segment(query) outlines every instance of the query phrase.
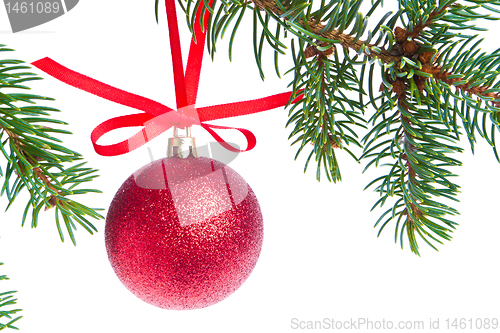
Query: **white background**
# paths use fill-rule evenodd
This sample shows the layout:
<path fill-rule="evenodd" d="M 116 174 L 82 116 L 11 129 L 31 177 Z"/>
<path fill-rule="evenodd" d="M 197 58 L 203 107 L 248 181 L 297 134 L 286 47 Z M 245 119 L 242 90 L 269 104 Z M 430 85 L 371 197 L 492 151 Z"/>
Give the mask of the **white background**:
<path fill-rule="evenodd" d="M 247 128 L 255 133 L 258 141 L 256 148 L 239 156 L 229 165 L 246 179 L 257 195 L 265 221 L 265 240 L 258 264 L 245 284 L 226 300 L 204 309 L 187 311 L 168 311 L 143 303 L 123 287 L 109 266 L 104 243 L 104 220 L 94 222 L 100 232 L 92 236 L 81 230 L 76 233 L 78 246 L 60 242 L 52 211 L 42 214 L 37 230 L 19 226 L 26 196 L 7 212 L 0 214 L 0 261 L 5 263 L 0 273 L 10 276 L 10 281 L 1 282 L 0 290 L 16 290 L 24 318 L 17 324 L 24 333 L 137 332 L 292 332 L 291 320 L 314 321 L 329 318 L 344 320 L 367 318 L 373 321 L 424 321 L 427 328 L 430 319 L 440 319 L 440 331 L 445 331 L 446 318 L 500 318 L 499 260 L 498 174 L 500 167 L 487 144 L 480 140 L 473 157 L 464 136 L 460 144 L 467 150 L 458 157 L 465 164 L 456 170 L 462 191 L 455 206 L 462 214 L 454 219 L 460 224 L 451 241 L 434 251 L 421 242 L 421 259 L 394 243 L 394 224 L 390 224 L 379 238 L 373 225 L 382 211 L 368 212 L 378 196 L 370 190 L 363 191 L 364 186 L 383 170 L 374 170 L 361 175 L 364 165 L 358 165 L 344 152 L 338 151 L 343 181 L 337 184 L 315 181 L 315 164 L 304 175 L 303 170 L 306 153 L 294 162 L 295 148 L 287 139 L 292 127 L 285 129 L 287 111 L 280 108 L 258 114 L 211 122 L 217 124 Z M 162 6 L 159 26 L 154 20 L 154 1 L 125 0 L 82 1 L 69 13 L 51 22 L 17 34 L 11 32 L 4 6 L 0 8 L 0 41 L 17 51 L 1 55 L 30 62 L 48 56 L 74 70 L 114 86 L 174 107 L 175 103 L 166 21 Z M 133 172 L 150 161 L 146 146 L 120 157 L 101 157 L 94 152 L 89 136 L 93 128 L 104 120 L 135 111 L 68 86 L 35 69 L 46 80 L 30 83 L 33 93 L 57 98 L 44 104 L 63 110 L 57 117 L 68 122 L 74 135 L 65 137 L 66 145 L 82 153 L 93 167 L 100 169 L 100 176 L 93 185 L 105 193 L 81 198 L 88 206 L 107 208 L 119 186 Z M 233 63 L 228 62 L 226 45 L 229 35 L 220 44 L 215 63 L 205 58 L 197 106 L 204 106 L 250 99 L 286 91 L 290 76 L 280 80 L 274 76 L 272 60 L 267 62 L 265 83 L 260 80 L 252 52 L 250 11 L 235 46 Z M 169 132 L 149 143 L 155 158 L 163 157 Z M 221 135 L 229 141 L 245 145 L 243 136 L 235 131 L 222 131 Z M 484 50 L 493 51 L 498 45 L 490 32 L 485 34 Z M 181 38 L 186 59 L 189 37 L 181 16 Z M 213 139 L 200 128 L 194 128 L 199 145 Z M 104 145 L 124 139 L 128 133 L 103 138 Z M 6 207 L 6 198 L 0 198 L 0 207 Z M 491 28 L 497 23 L 481 22 Z M 290 63 L 283 62 L 282 73 Z"/>

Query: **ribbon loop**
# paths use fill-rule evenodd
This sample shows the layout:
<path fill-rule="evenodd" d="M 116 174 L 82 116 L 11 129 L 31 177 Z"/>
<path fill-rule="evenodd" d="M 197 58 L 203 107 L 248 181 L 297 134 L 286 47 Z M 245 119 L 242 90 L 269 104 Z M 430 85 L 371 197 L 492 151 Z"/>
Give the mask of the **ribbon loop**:
<path fill-rule="evenodd" d="M 57 79 L 69 85 L 122 105 L 128 106 L 146 112 L 112 118 L 98 125 L 91 133 L 91 140 L 97 153 L 104 156 L 114 156 L 127 153 L 138 148 L 172 127 L 185 128 L 195 125 L 200 125 L 212 135 L 222 146 L 231 151 L 236 152 L 248 151 L 254 148 L 256 144 L 256 139 L 253 133 L 246 129 L 213 125 L 204 123 L 206 121 L 255 113 L 273 109 L 287 104 L 292 94 L 286 93 L 270 96 L 256 100 L 206 107 L 197 109 L 195 105 L 199 81 L 209 14 L 205 6 L 200 5 L 197 12 L 198 21 L 201 16 L 202 10 L 205 9 L 203 30 L 198 24 L 195 28 L 196 43 L 192 38 L 189 54 L 187 67 L 185 73 L 182 64 L 182 56 L 174 0 L 166 0 L 166 8 L 168 21 L 177 105 L 176 111 L 155 101 L 118 89 L 69 69 L 47 57 L 31 63 L 36 67 Z M 128 139 L 112 145 L 100 145 L 96 142 L 105 134 L 119 128 L 143 126 L 142 130 Z M 236 149 L 223 140 L 213 129 L 236 129 L 244 135 L 248 143 L 247 148 L 243 150 Z M 212 6 L 213 0 L 209 0 L 209 6 Z"/>
<path fill-rule="evenodd" d="M 250 150 L 254 148 L 256 144 L 256 138 L 254 134 L 250 131 L 245 129 L 240 128 L 220 126 L 214 125 L 202 124 L 201 126 L 211 134 L 216 140 L 220 144 L 225 148 L 230 151 L 235 152 L 245 152 Z M 212 128 L 227 129 L 235 129 L 241 132 L 245 137 L 248 143 L 247 149 L 243 150 L 238 150 L 240 149 L 235 148 L 222 139 Z"/>

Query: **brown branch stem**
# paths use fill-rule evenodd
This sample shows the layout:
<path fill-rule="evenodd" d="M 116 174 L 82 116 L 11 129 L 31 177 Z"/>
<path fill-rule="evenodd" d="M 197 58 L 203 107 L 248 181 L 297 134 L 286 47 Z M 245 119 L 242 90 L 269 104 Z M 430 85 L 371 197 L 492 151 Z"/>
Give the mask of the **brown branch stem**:
<path fill-rule="evenodd" d="M 0 130 L 4 131 L 10 139 L 11 144 L 14 144 L 16 148 L 30 164 L 33 168 L 33 177 L 36 177 L 41 180 L 46 187 L 61 195 L 63 193 L 56 189 L 51 181 L 43 172 L 41 168 L 33 166 L 38 164 L 36 155 L 33 159 L 29 154 L 26 154 L 23 148 L 24 144 L 18 140 L 19 136 L 8 129 L 4 126 L 0 124 Z M 47 206 L 45 210 L 52 208 L 56 203 L 59 199 L 55 195 L 51 195 L 48 201 L 51 206 Z M 25 176 L 21 167 L 19 169 L 23 175 L 17 175 L 20 177 Z"/>
<path fill-rule="evenodd" d="M 302 19 L 297 22 L 304 27 L 309 27 L 311 32 L 326 39 L 336 40 L 340 41 L 343 47 L 352 49 L 358 53 L 363 45 L 370 48 L 371 54 L 369 55 L 365 53 L 367 56 L 372 57 L 376 56 L 386 63 L 394 62 L 399 63 L 400 61 L 400 57 L 391 55 L 388 51 L 380 47 L 381 53 L 371 49 L 372 46 L 378 46 L 374 44 L 368 44 L 364 41 L 359 40 L 354 42 L 355 38 L 349 35 L 344 34 L 337 30 L 335 30 L 328 32 L 321 32 L 326 26 L 317 22 L 317 20 L 311 18 L 307 20 L 307 26 Z M 261 9 L 268 9 L 277 15 L 280 15 L 284 13 L 276 4 L 276 0 L 250 0 Z"/>
<path fill-rule="evenodd" d="M 457 85 L 455 87 L 464 91 L 470 95 L 478 95 L 480 96 L 491 97 L 495 99 L 500 99 L 500 93 L 496 92 L 492 92 L 484 93 L 491 87 L 485 86 L 479 86 L 471 87 L 472 81 L 470 81 L 463 84 Z M 451 85 L 456 82 L 462 80 L 461 78 L 448 78 L 454 73 L 443 71 L 441 66 L 433 66 L 431 69 L 431 73 L 435 79 L 439 80 L 446 84 Z M 496 107 L 500 107 L 500 102 L 496 102 L 492 101 L 492 105 Z"/>
<path fill-rule="evenodd" d="M 408 169 L 407 175 L 409 179 L 404 183 L 407 184 L 410 182 L 413 183 L 417 175 L 416 172 L 409 161 L 406 151 L 407 149 L 407 145 L 411 145 L 405 141 L 404 146 L 405 152 L 402 156 L 402 159 L 406 161 L 405 165 Z M 409 112 L 408 104 L 407 106 L 406 102 L 407 96 L 405 91 L 402 91 L 398 96 L 398 102 L 405 111 Z M 410 202 L 410 206 L 414 216 L 419 216 L 423 214 L 418 207 L 414 204 Z M 409 224 L 409 227 L 414 228 L 414 221 L 412 217 L 407 213 L 407 209 L 405 209 Z M 411 121 L 405 116 L 401 115 L 402 122 L 403 122 L 409 126 L 411 126 Z M 403 133 L 404 137 L 411 137 L 411 134 L 407 133 L 403 128 Z M 416 149 L 413 146 L 409 149 Z"/>

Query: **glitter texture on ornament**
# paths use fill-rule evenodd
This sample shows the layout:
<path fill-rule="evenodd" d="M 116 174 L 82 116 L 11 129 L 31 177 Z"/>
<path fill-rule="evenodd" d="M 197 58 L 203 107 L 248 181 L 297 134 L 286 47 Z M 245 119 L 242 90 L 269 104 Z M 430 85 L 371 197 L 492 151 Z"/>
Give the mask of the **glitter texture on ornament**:
<path fill-rule="evenodd" d="M 172 157 L 155 161 L 143 167 L 128 178 L 117 192 L 111 204 L 106 221 L 105 235 L 108 258 L 120 281 L 134 294 L 145 302 L 165 309 L 193 309 L 206 307 L 224 299 L 238 289 L 251 273 L 259 257 L 263 238 L 263 219 L 256 196 L 245 180 L 227 165 L 209 158 L 192 156 L 185 158 Z"/>

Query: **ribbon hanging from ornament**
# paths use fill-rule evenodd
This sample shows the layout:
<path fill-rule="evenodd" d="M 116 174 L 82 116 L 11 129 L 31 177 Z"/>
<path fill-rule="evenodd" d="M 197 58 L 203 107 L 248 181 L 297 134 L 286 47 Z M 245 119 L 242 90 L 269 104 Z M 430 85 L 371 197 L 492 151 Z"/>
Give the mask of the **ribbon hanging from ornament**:
<path fill-rule="evenodd" d="M 222 146 L 231 151 L 236 152 L 248 151 L 254 148 L 256 144 L 256 139 L 253 133 L 247 129 L 214 125 L 204 123 L 207 121 L 250 114 L 269 110 L 286 105 L 293 93 L 289 92 L 273 95 L 259 99 L 199 108 L 195 108 L 199 83 L 208 19 L 209 15 L 207 8 L 204 18 L 204 30 L 199 25 L 195 25 L 195 38 L 191 42 L 186 71 L 183 67 L 181 47 L 174 0 L 165 0 L 167 16 L 175 87 L 177 110 L 147 98 L 113 87 L 67 68 L 48 57 L 36 61 L 31 64 L 57 79 L 69 85 L 88 92 L 113 102 L 140 110 L 145 112 L 112 118 L 98 125 L 91 133 L 91 140 L 97 153 L 104 156 L 114 156 L 127 153 L 140 147 L 165 131 L 173 127 L 184 128 L 195 124 L 201 126 L 211 134 Z M 99 145 L 97 142 L 103 135 L 116 129 L 143 126 L 143 129 L 128 139 L 112 145 Z M 245 150 L 236 149 L 223 140 L 213 129 L 236 129 L 244 135 L 248 144 Z M 204 6 L 199 6 L 197 13 L 198 21 Z M 296 102 L 303 96 L 298 96 L 292 103 Z"/>

